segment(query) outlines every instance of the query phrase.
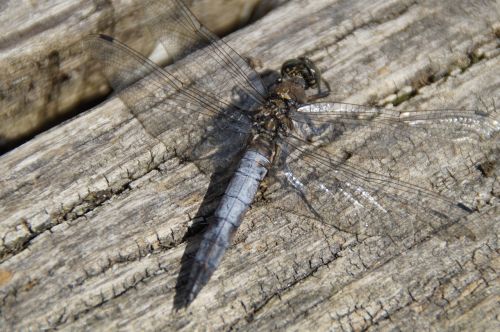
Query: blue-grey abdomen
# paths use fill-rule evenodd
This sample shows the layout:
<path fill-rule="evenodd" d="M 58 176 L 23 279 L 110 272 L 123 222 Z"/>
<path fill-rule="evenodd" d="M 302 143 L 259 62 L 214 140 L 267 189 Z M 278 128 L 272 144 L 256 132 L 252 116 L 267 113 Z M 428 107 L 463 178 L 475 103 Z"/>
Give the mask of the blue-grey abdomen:
<path fill-rule="evenodd" d="M 270 165 L 270 161 L 260 153 L 252 150 L 248 150 L 240 161 L 239 165 L 224 194 L 214 214 L 215 219 L 209 226 L 204 235 L 201 243 L 194 260 L 188 286 L 190 290 L 188 301 L 192 300 L 206 283 L 214 271 L 219 265 L 223 255 L 230 244 L 233 235 L 239 226 L 245 213 L 248 209 L 254 198 L 261 182 L 264 178 Z"/>

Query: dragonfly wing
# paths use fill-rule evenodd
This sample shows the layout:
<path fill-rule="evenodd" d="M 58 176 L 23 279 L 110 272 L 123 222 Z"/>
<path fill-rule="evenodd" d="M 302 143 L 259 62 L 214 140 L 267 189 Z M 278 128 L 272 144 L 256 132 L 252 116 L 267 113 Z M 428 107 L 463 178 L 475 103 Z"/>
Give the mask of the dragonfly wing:
<path fill-rule="evenodd" d="M 419 128 L 421 133 L 428 138 L 431 136 L 456 139 L 466 137 L 472 137 L 477 140 L 487 139 L 497 134 L 500 129 L 499 112 L 495 110 L 489 113 L 473 110 L 446 109 L 430 110 L 408 111 L 336 102 L 305 104 L 290 114 L 292 118 L 302 128 L 309 126 L 326 129 L 333 124 L 341 124 L 346 128 L 356 128 L 368 125 L 376 130 L 384 130 L 389 129 L 391 135 L 398 134 L 412 128 Z"/>
<path fill-rule="evenodd" d="M 319 146 L 330 146 L 333 141 L 337 150 L 371 160 L 369 167 L 388 174 L 395 174 L 400 179 L 407 182 L 415 181 L 419 174 L 432 175 L 449 182 L 438 184 L 436 179 L 433 184 L 444 189 L 454 179 L 449 177 L 449 173 L 458 178 L 467 176 L 472 169 L 489 158 L 489 151 L 498 143 L 500 127 L 499 113 L 495 111 L 489 113 L 467 110 L 447 110 L 405 111 L 342 103 L 318 103 L 303 106 L 291 114 L 295 128 L 294 134 L 299 138 Z"/>
<path fill-rule="evenodd" d="M 161 42 L 171 59 L 176 61 L 187 56 L 197 60 L 190 61 L 190 67 L 184 71 L 185 75 L 204 92 L 209 93 L 222 99 L 230 97 L 233 103 L 244 109 L 251 110 L 254 105 L 264 102 L 267 92 L 260 77 L 250 65 L 235 51 L 226 43 L 201 24 L 181 0 L 167 0 L 165 1 L 150 1 L 143 6 L 149 13 L 148 17 L 153 17 L 152 21 L 148 23 L 148 27 L 153 37 Z M 218 77 L 217 81 L 213 80 L 214 75 Z"/>
<path fill-rule="evenodd" d="M 461 196 L 465 189 L 458 190 L 462 182 L 460 176 L 480 176 L 476 167 L 486 156 L 486 145 L 493 146 L 499 129 L 498 122 L 489 115 L 475 112 L 455 111 L 400 112 L 392 110 L 337 103 L 321 103 L 304 106 L 291 114 L 295 131 L 280 140 L 276 177 L 295 194 L 286 197 L 296 202 L 287 205 L 325 223 L 347 232 L 370 235 L 386 235 L 396 238 L 405 238 L 429 226 L 433 230 L 445 227 L 471 213 L 471 202 L 463 203 Z M 485 145 L 475 151 L 470 147 L 478 145 L 483 141 Z"/>
<path fill-rule="evenodd" d="M 290 136 L 280 143 L 280 157 L 286 156 L 276 175 L 287 188 L 293 192 L 285 198 L 293 201 L 286 206 L 292 206 L 294 211 L 301 211 L 305 216 L 316 219 L 339 230 L 355 234 L 389 236 L 394 239 L 410 238 L 417 231 L 421 231 L 426 227 L 431 227 L 435 231 L 454 223 L 471 212 L 467 206 L 422 187 L 398 180 L 386 174 L 369 170 L 349 161 L 349 156 L 335 156 L 296 137 Z"/>
<path fill-rule="evenodd" d="M 250 133 L 251 123 L 248 114 L 232 103 L 201 91 L 182 76 L 182 72 L 163 69 L 137 52 L 109 36 L 95 35 L 85 39 L 84 46 L 90 57 L 101 65 L 102 72 L 118 95 L 144 127 L 148 133 L 164 142 L 167 146 L 188 159 L 200 161 L 200 166 L 210 172 L 224 165 L 241 151 Z"/>

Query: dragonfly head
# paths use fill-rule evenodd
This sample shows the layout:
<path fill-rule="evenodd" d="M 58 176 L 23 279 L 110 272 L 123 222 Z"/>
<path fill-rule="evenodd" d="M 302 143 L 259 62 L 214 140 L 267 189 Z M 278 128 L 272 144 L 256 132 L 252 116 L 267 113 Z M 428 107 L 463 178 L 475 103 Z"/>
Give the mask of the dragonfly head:
<path fill-rule="evenodd" d="M 316 88 L 321 80 L 321 76 L 320 72 L 313 62 L 309 59 L 305 57 L 301 57 L 297 58 L 288 60 L 282 64 L 281 73 L 283 80 L 289 80 L 300 81 L 304 89 Z"/>

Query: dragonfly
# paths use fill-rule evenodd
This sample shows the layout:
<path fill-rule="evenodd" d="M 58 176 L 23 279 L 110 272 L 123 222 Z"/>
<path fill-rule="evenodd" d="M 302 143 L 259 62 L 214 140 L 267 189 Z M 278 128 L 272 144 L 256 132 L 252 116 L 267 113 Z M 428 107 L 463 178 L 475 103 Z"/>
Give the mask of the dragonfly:
<path fill-rule="evenodd" d="M 204 27 L 184 3 L 178 0 L 160 1 L 145 1 L 144 6 L 154 15 L 149 29 L 164 47 L 176 65 L 163 68 L 145 56 L 108 35 L 91 35 L 83 43 L 92 60 L 102 65 L 102 71 L 113 89 L 149 133 L 177 152 L 198 163 L 199 167 L 208 174 L 238 163 L 213 215 L 194 258 L 187 282 L 186 306 L 193 301 L 218 267 L 246 213 L 252 204 L 264 179 L 272 178 L 289 203 L 283 209 L 302 214 L 343 231 L 359 234 L 391 236 L 403 239 L 409 235 L 407 230 L 429 225 L 434 229 L 447 226 L 472 213 L 472 208 L 455 197 L 442 192 L 451 185 L 444 176 L 439 190 L 412 182 L 414 174 L 394 171 L 399 168 L 417 171 L 421 168 L 441 166 L 445 173 L 451 170 L 460 174 L 460 162 L 454 163 L 464 145 L 486 142 L 499 132 L 500 124 L 487 112 L 467 110 L 443 110 L 407 111 L 322 100 L 328 97 L 330 88 L 313 61 L 303 56 L 283 63 L 279 77 L 267 85 L 252 66 L 229 45 Z M 439 148 L 450 152 L 448 165 L 440 165 L 443 159 L 432 158 L 432 152 Z M 374 160 L 372 167 L 363 166 L 362 158 Z M 467 156 L 472 163 L 477 156 Z"/>

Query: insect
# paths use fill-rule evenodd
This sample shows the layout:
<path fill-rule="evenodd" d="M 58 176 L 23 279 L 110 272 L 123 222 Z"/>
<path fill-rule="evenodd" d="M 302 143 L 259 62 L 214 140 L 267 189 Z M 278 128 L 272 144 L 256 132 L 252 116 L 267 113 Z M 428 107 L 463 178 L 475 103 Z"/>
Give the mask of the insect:
<path fill-rule="evenodd" d="M 408 227 L 401 227 L 402 223 L 416 228 L 425 223 L 434 228 L 445 227 L 472 212 L 471 208 L 454 197 L 449 197 L 428 188 L 412 183 L 412 175 L 391 175 L 397 167 L 430 166 L 437 161 L 412 151 L 429 151 L 444 146 L 457 150 L 465 144 L 478 144 L 498 133 L 499 124 L 486 113 L 462 110 L 403 111 L 335 102 L 317 102 L 328 95 L 329 87 L 314 63 L 305 57 L 289 60 L 282 65 L 280 77 L 268 88 L 253 68 L 232 48 L 205 28 L 180 0 L 168 0 L 160 3 L 145 2 L 152 13 L 165 13 L 157 17 L 151 29 L 161 37 L 160 41 L 178 62 L 176 69 L 163 69 L 147 58 L 110 36 L 97 35 L 87 38 L 84 44 L 92 58 L 103 64 L 103 72 L 113 88 L 149 133 L 197 162 L 209 173 L 239 159 L 239 163 L 220 201 L 193 261 L 188 283 L 188 303 L 194 300 L 218 266 L 245 214 L 250 207 L 265 176 L 271 177 L 296 199 L 290 208 L 297 209 L 320 221 L 334 226 L 340 230 L 366 234 L 381 234 L 401 238 L 408 237 Z M 374 160 L 373 168 L 367 169 L 359 165 L 358 155 Z M 180 131 L 185 139 L 174 143 L 169 133 Z M 390 166 L 395 153 L 402 162 L 396 166 Z M 455 153 L 450 160 L 462 157 Z"/>

